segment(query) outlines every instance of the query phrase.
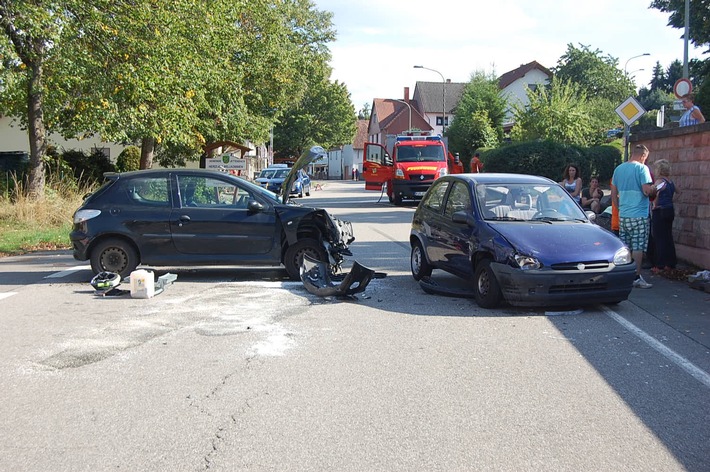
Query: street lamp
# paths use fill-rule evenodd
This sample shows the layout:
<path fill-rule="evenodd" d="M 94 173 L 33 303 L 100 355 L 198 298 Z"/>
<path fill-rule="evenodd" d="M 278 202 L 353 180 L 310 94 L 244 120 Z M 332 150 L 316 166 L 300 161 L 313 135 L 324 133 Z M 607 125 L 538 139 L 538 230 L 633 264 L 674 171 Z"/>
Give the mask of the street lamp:
<path fill-rule="evenodd" d="M 630 61 L 636 58 L 642 57 L 645 56 L 650 56 L 650 53 L 644 53 L 639 55 L 633 56 L 626 61 L 624 68 L 624 74 L 627 75 L 627 66 Z"/>
<path fill-rule="evenodd" d="M 409 109 L 409 125 L 408 130 L 409 132 L 412 128 L 412 109 L 410 104 L 403 100 L 396 99 L 392 99 L 392 100 L 405 104 Z"/>
<path fill-rule="evenodd" d="M 628 143 L 630 131 L 629 125 L 625 124 L 624 127 L 624 161 L 628 161 Z M 650 53 L 643 53 L 638 55 L 630 57 L 625 63 L 624 70 L 624 76 L 628 78 L 627 67 L 629 62 L 633 59 L 645 56 L 650 56 Z M 641 70 L 643 69 L 638 69 Z"/>
<path fill-rule="evenodd" d="M 442 80 L 442 136 L 445 132 L 446 118 L 445 93 L 445 88 L 446 82 L 444 76 L 439 71 L 419 65 L 414 65 L 413 68 L 423 69 L 435 72 L 441 76 Z"/>

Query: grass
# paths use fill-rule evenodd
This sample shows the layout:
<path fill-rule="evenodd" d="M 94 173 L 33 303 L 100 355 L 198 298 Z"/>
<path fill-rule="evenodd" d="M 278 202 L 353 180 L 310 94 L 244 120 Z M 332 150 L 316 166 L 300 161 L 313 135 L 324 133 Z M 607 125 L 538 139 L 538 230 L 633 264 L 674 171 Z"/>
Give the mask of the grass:
<path fill-rule="evenodd" d="M 50 174 L 46 179 L 45 193 L 39 198 L 30 198 L 26 195 L 24 183 L 11 176 L 8 180 L 10 189 L 0 195 L 0 255 L 16 255 L 38 250 L 67 249 L 71 247 L 69 236 L 72 226 L 73 213 L 80 205 L 84 196 L 92 189 L 79 185 L 72 179 L 62 179 Z"/>

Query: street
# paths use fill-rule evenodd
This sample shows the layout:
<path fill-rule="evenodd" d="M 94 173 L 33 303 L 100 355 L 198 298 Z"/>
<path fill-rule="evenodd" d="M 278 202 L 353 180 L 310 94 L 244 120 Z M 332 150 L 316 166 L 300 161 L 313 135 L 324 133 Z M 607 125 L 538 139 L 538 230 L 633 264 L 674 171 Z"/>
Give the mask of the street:
<path fill-rule="evenodd" d="M 630 300 L 611 307 L 595 305 L 571 312 L 516 308 L 480 309 L 473 299 L 426 295 L 409 272 L 409 230 L 414 204 L 395 207 L 375 192 L 365 192 L 363 182 L 328 181 L 300 203 L 327 208 L 335 216 L 353 222 L 356 240 L 351 246 L 355 261 L 386 274 L 353 299 L 324 299 L 309 294 L 300 282 L 289 281 L 283 268 L 156 268 L 156 274 L 177 273 L 177 281 L 155 298 L 95 297 L 88 264 L 73 260 L 70 250 L 0 259 L 0 371 L 3 399 L 0 403 L 0 471 L 138 470 L 142 471 L 325 470 L 350 471 L 474 470 L 487 471 L 710 471 L 710 313 L 707 294 L 657 278 L 653 289 L 633 292 Z M 439 283 L 462 283 L 453 277 L 434 272 Z"/>

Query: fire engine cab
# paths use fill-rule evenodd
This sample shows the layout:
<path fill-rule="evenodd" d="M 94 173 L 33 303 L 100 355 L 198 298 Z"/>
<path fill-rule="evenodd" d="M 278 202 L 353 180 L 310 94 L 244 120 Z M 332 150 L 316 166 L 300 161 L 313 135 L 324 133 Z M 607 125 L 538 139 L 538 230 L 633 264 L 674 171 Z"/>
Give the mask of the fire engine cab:
<path fill-rule="evenodd" d="M 408 132 L 402 135 L 387 135 L 387 146 L 377 143 L 366 142 L 364 149 L 363 175 L 366 190 L 373 190 L 382 191 L 384 185 L 390 202 L 396 205 L 400 205 L 403 199 L 421 199 L 434 181 L 441 176 L 457 172 L 453 169 L 454 163 L 447 153 L 444 142 L 440 135 L 432 135 L 427 132 Z"/>

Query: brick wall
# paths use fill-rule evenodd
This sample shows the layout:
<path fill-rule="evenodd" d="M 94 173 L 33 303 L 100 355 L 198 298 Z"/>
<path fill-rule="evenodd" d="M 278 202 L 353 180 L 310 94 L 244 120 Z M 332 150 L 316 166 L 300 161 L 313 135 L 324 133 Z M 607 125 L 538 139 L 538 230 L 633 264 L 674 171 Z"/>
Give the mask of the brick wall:
<path fill-rule="evenodd" d="M 644 144 L 651 150 L 647 164 L 652 168 L 655 161 L 662 158 L 668 159 L 672 166 L 671 179 L 675 182 L 676 188 L 680 193 L 674 198 L 675 216 L 673 231 L 677 254 L 680 259 L 702 269 L 710 269 L 710 121 L 702 124 L 688 127 L 665 129 L 632 135 L 630 139 L 630 146 L 637 144 Z"/>

